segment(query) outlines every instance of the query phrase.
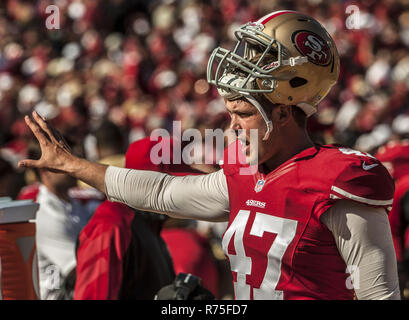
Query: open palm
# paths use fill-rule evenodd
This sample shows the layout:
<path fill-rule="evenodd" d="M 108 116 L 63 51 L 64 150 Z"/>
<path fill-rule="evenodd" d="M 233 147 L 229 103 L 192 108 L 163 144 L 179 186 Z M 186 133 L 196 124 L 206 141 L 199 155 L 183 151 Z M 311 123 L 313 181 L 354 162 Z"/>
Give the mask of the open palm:
<path fill-rule="evenodd" d="M 35 112 L 32 112 L 32 118 L 26 115 L 25 121 L 35 136 L 39 143 L 41 150 L 41 158 L 37 160 L 31 159 L 25 159 L 17 163 L 19 167 L 46 169 L 57 172 L 66 172 L 71 159 L 74 158 L 70 148 L 60 133 Z"/>

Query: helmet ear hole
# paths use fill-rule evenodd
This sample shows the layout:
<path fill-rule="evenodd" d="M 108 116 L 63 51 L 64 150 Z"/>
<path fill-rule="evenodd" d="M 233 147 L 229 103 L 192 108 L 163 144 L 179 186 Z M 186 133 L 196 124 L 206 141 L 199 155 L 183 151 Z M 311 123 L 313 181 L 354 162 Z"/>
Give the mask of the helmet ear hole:
<path fill-rule="evenodd" d="M 291 87 L 294 88 L 299 87 L 307 83 L 308 81 L 306 79 L 299 77 L 296 77 L 292 78 L 289 82 Z"/>

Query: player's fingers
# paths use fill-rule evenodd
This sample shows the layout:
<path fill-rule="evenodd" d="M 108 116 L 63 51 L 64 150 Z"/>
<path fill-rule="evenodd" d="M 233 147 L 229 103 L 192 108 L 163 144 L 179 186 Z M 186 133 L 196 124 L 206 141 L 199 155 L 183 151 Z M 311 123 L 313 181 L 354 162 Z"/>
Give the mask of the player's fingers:
<path fill-rule="evenodd" d="M 38 160 L 25 159 L 18 162 L 18 167 L 23 168 L 42 168 L 42 162 L 39 160 Z"/>
<path fill-rule="evenodd" d="M 47 144 L 48 140 L 44 133 L 38 124 L 28 116 L 25 116 L 24 120 L 37 139 L 41 146 Z"/>
<path fill-rule="evenodd" d="M 54 143 L 59 144 L 59 140 L 57 136 L 54 134 L 55 130 L 52 130 L 49 124 L 35 111 L 33 111 L 33 117 L 36 122 L 41 128 L 44 132 L 46 132 L 50 140 Z"/>
<path fill-rule="evenodd" d="M 71 148 L 70 147 L 60 132 L 57 130 L 44 119 L 36 112 L 34 110 L 33 115 L 33 116 L 42 129 L 43 130 L 47 133 L 50 139 L 53 143 L 57 144 L 61 147 L 65 148 L 69 151 L 71 152 Z"/>

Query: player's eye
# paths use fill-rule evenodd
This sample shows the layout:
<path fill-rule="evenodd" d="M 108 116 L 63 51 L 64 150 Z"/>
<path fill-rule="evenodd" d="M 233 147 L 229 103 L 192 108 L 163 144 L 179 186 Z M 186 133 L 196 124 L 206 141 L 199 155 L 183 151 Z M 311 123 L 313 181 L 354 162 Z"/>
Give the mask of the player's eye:
<path fill-rule="evenodd" d="M 241 118 L 247 118 L 253 115 L 252 113 L 246 112 L 240 112 L 236 114 Z"/>

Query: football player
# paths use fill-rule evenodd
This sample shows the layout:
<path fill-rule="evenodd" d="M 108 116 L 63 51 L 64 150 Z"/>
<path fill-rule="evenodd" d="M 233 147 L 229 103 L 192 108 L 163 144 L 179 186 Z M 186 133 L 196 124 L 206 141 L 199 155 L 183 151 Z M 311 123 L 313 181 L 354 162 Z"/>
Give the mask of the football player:
<path fill-rule="evenodd" d="M 236 299 L 372 299 L 400 299 L 396 260 L 387 214 L 392 204 L 394 189 L 393 180 L 380 162 L 370 155 L 346 148 L 314 145 L 306 132 L 306 121 L 337 80 L 339 72 L 339 57 L 333 40 L 320 23 L 305 14 L 292 11 L 277 11 L 269 14 L 254 22 L 250 22 L 236 30 L 237 44 L 234 50 L 216 48 L 209 61 L 207 76 L 209 82 L 217 87 L 231 116 L 230 130 L 241 134 L 236 141 L 228 146 L 225 153 L 227 158 L 231 150 L 243 150 L 246 161 L 224 161 L 220 171 L 200 176 L 174 177 L 159 173 L 103 166 L 74 157 L 55 131 L 37 114 L 33 113 L 33 120 L 26 116 L 26 122 L 39 141 L 44 154 L 39 160 L 24 159 L 19 165 L 23 167 L 37 167 L 66 172 L 105 192 L 110 200 L 122 202 L 138 209 L 168 214 L 173 217 L 229 222 L 223 237 L 223 247 L 231 265 Z M 250 129 L 258 129 L 257 142 L 250 138 Z M 242 168 L 254 168 L 245 174 Z"/>

